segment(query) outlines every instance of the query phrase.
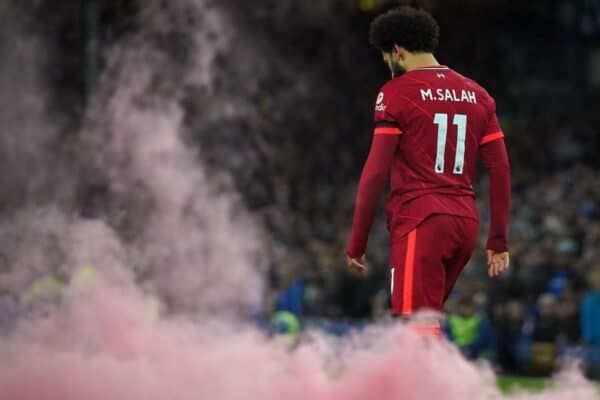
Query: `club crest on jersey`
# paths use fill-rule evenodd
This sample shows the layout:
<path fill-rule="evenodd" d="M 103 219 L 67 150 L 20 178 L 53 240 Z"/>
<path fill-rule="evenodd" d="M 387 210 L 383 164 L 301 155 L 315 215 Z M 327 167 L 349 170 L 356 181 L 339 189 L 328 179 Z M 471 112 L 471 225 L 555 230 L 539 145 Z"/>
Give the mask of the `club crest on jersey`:
<path fill-rule="evenodd" d="M 377 98 L 375 110 L 378 111 L 385 111 L 386 109 L 386 105 L 383 104 L 384 94 L 383 92 L 380 92 Z"/>

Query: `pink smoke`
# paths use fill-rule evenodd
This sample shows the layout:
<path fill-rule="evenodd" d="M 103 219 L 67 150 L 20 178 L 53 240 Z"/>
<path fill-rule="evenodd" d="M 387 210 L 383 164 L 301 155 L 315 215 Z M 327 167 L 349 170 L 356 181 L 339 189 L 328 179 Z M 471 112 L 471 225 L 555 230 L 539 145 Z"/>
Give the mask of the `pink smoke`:
<path fill-rule="evenodd" d="M 502 399 L 495 385 L 495 377 L 489 367 L 466 362 L 449 344 L 416 337 L 400 325 L 371 328 L 361 335 L 345 340 L 335 339 L 312 333 L 297 350 L 290 352 L 282 341 L 268 339 L 252 327 L 207 321 L 194 322 L 184 319 L 157 319 L 149 314 L 145 299 L 130 285 L 107 285 L 99 281 L 82 293 L 74 290 L 64 304 L 46 317 L 23 323 L 15 334 L 2 343 L 0 367 L 0 400 L 82 400 L 105 399 L 119 400 L 188 399 L 313 399 L 318 400 L 341 399 Z M 597 399 L 597 390 L 578 374 L 572 372 L 559 377 L 554 390 L 542 395 L 518 395 L 516 399 Z"/>

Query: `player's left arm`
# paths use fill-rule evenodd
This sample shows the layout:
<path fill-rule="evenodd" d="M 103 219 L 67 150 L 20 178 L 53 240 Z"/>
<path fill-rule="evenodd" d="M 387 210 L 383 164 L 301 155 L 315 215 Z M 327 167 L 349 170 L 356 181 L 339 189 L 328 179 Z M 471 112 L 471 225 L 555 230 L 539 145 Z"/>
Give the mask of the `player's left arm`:
<path fill-rule="evenodd" d="M 389 179 L 390 171 L 395 151 L 398 144 L 400 131 L 396 128 L 384 126 L 376 128 L 369 154 L 361 175 L 357 193 L 352 230 L 346 252 L 348 266 L 361 272 L 366 271 L 365 260 L 365 252 L 367 245 L 368 237 L 375 215 L 379 200 Z"/>
<path fill-rule="evenodd" d="M 481 147 L 481 157 L 484 165 L 489 173 L 489 189 L 490 211 L 491 216 L 490 221 L 490 225 L 486 249 L 489 273 L 490 277 L 495 277 L 499 275 L 509 267 L 508 239 L 508 228 L 510 209 L 510 190 L 511 184 L 509 163 L 504 140 L 500 139 L 489 142 Z"/>
<path fill-rule="evenodd" d="M 511 189 L 511 181 L 510 166 L 503 133 L 500 127 L 495 110 L 495 102 L 491 98 L 490 105 L 490 116 L 486 133 L 481 139 L 480 148 L 481 160 L 489 174 L 490 227 L 486 247 L 489 277 L 496 277 L 509 268 L 508 235 L 508 228 L 510 211 Z"/>

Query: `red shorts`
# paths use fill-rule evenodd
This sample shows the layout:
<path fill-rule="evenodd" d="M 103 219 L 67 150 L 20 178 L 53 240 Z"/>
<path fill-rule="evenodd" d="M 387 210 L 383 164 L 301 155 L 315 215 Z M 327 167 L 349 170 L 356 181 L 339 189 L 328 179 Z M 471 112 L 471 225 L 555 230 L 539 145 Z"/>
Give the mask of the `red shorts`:
<path fill-rule="evenodd" d="M 409 315 L 417 311 L 425 309 L 441 311 L 444 303 L 451 291 L 464 267 L 470 259 L 478 238 L 478 222 L 470 218 L 441 214 L 430 215 L 414 229 L 401 237 L 394 237 L 394 232 L 391 232 L 391 292 L 392 314 L 396 316 L 403 315 Z"/>

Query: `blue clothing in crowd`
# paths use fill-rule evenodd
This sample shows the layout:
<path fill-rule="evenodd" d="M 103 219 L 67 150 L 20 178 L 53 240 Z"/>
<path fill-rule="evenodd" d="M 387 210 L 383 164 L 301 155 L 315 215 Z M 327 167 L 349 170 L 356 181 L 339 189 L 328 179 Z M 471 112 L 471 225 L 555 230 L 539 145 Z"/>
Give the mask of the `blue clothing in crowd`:
<path fill-rule="evenodd" d="M 298 316 L 302 314 L 305 284 L 303 280 L 296 280 L 285 290 L 278 295 L 276 302 L 276 311 L 288 311 Z"/>
<path fill-rule="evenodd" d="M 588 344 L 600 345 L 600 291 L 592 291 L 586 295 L 582 302 L 581 309 L 581 328 L 584 341 Z"/>

